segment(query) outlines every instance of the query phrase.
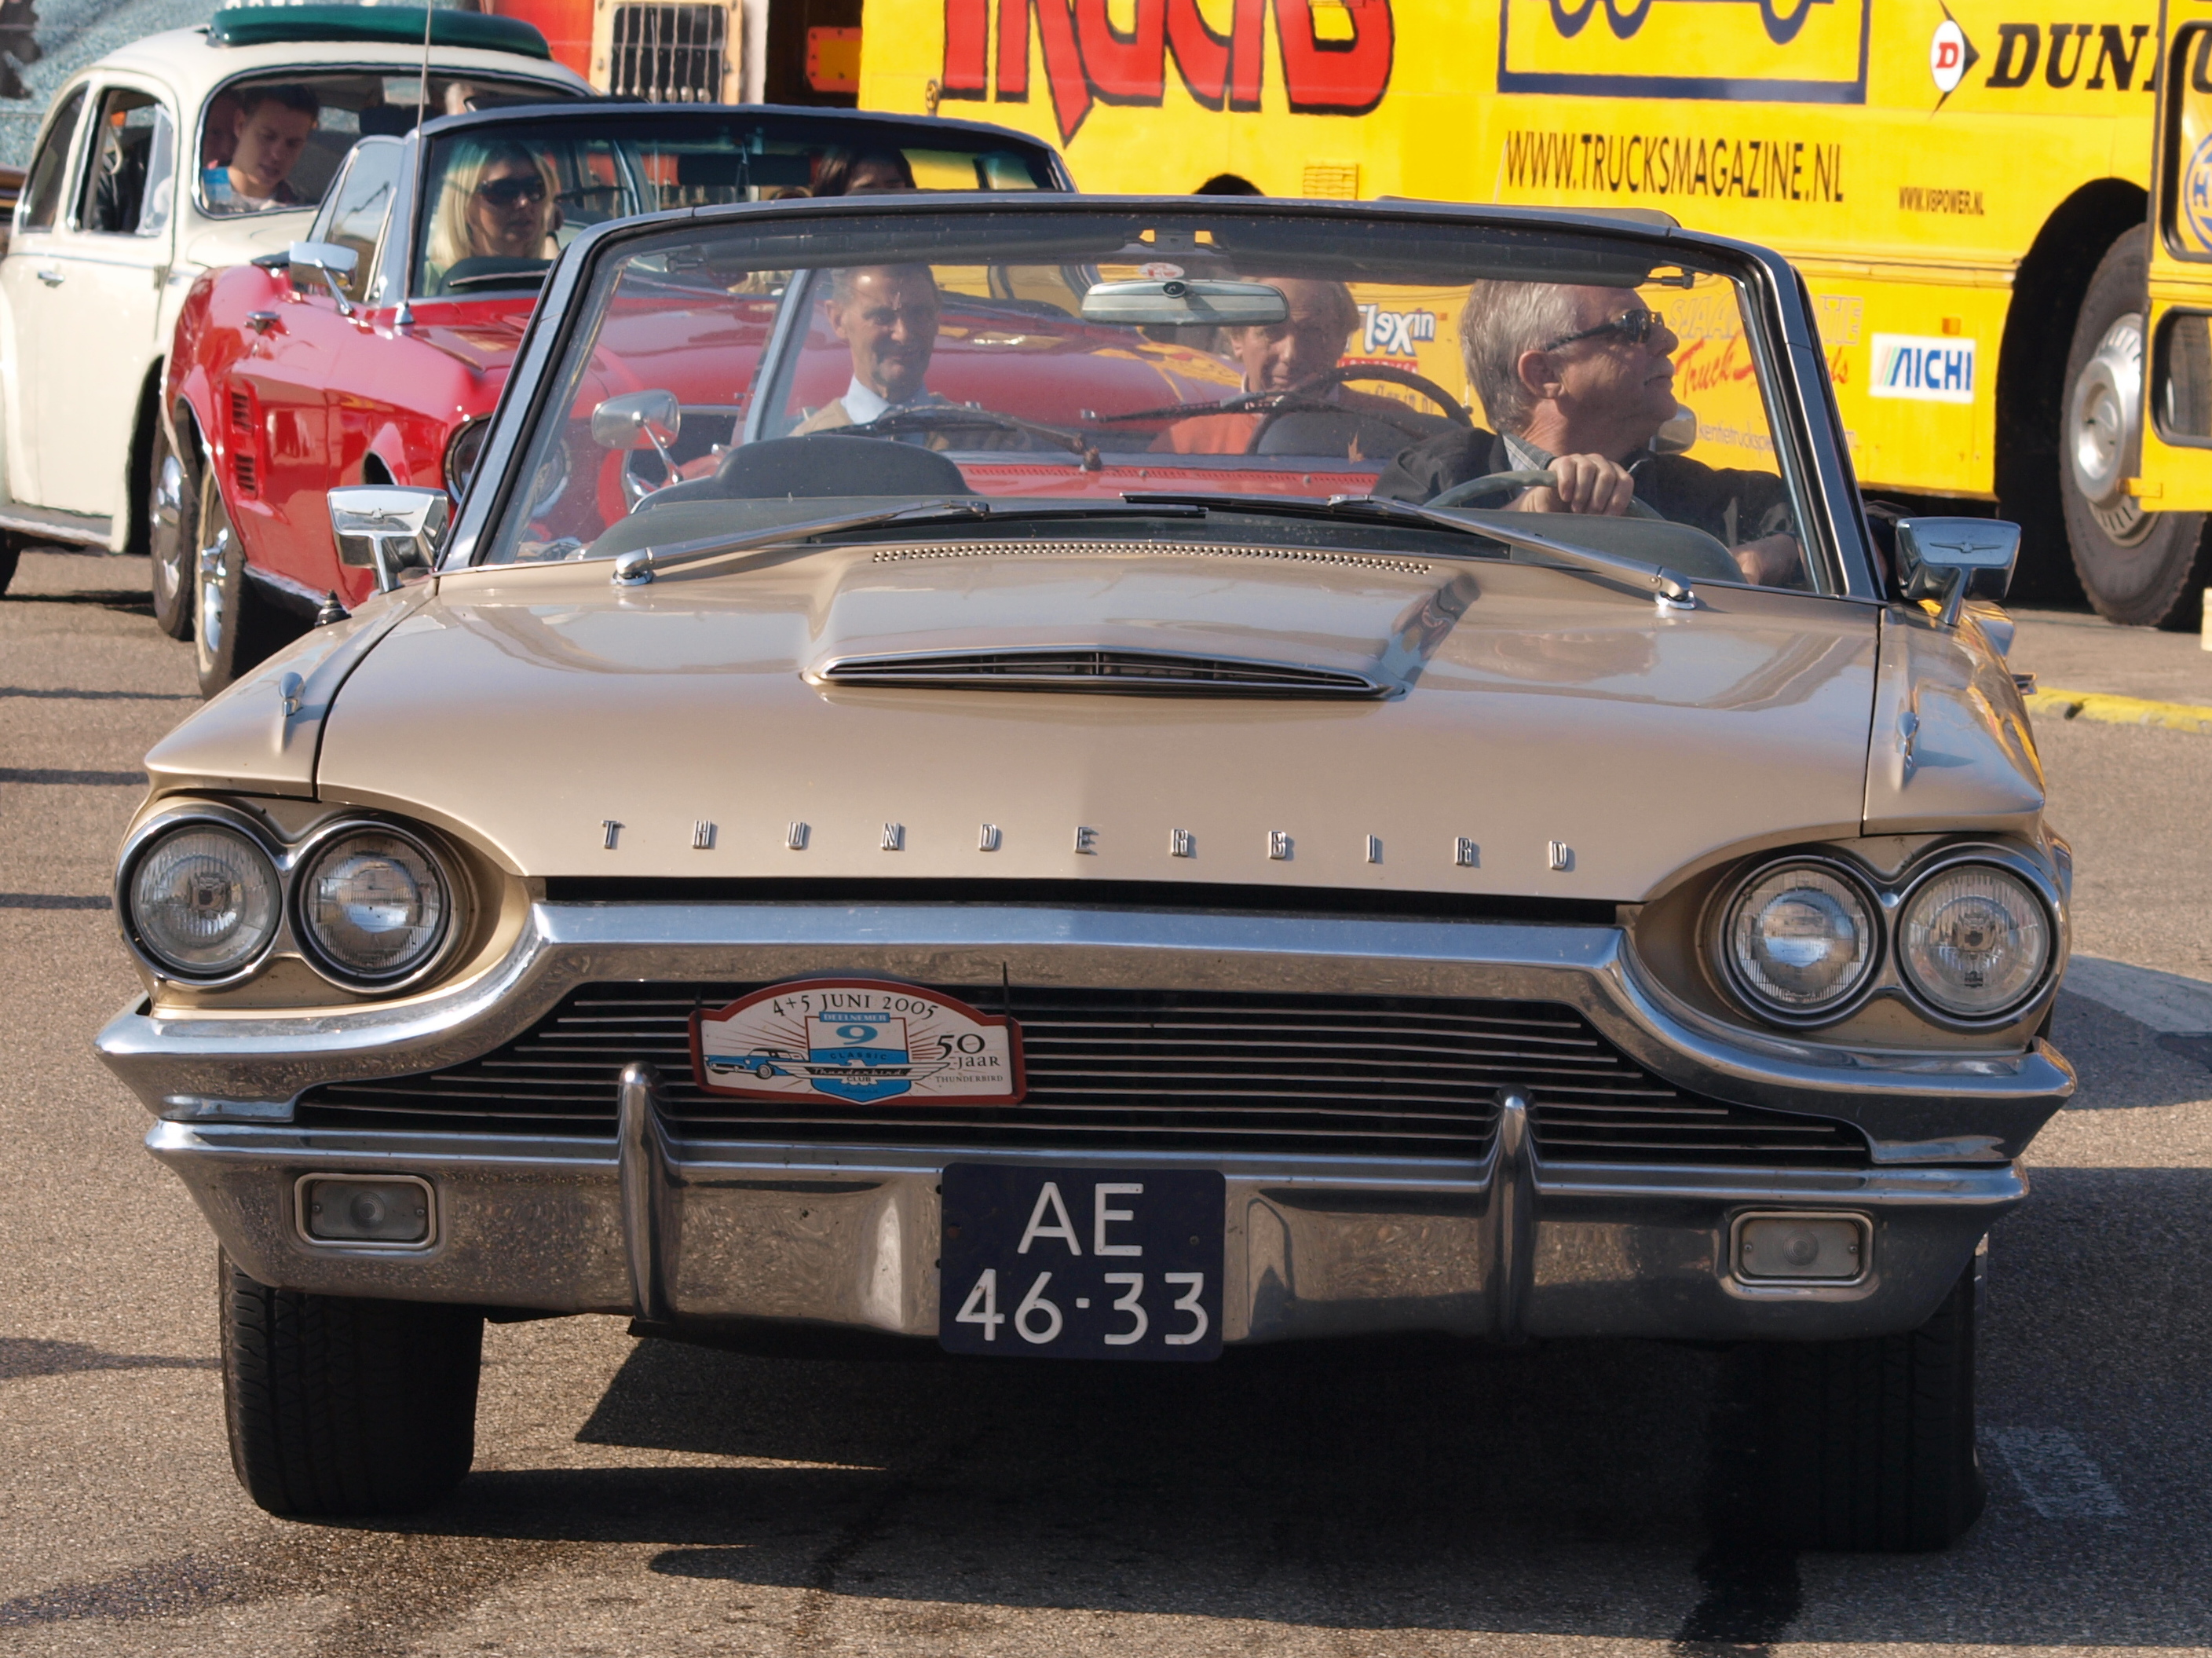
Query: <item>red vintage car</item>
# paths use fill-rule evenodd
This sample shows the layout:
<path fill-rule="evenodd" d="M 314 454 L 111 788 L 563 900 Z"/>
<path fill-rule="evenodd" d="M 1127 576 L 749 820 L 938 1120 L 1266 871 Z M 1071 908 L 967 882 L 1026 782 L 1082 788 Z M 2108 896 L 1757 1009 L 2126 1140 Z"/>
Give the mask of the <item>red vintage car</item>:
<path fill-rule="evenodd" d="M 604 104 L 457 116 L 356 144 L 330 187 L 306 241 L 199 279 L 180 312 L 164 392 L 174 453 L 185 461 L 179 533 L 155 552 L 191 588 L 199 682 L 210 694 L 314 619 L 368 597 L 374 572 L 343 561 L 331 532 L 325 496 L 333 487 L 371 483 L 442 486 L 458 498 L 546 277 L 562 247 L 592 224 L 641 213 L 763 199 L 908 191 L 1069 191 L 1073 185 L 1055 153 L 1026 136 L 980 124 L 809 109 Z M 756 283 L 745 291 L 698 293 L 687 307 L 611 321 L 609 341 L 639 386 L 673 390 L 691 416 L 673 461 L 679 466 L 733 441 L 746 412 L 755 365 L 774 332 L 785 297 L 775 283 Z M 600 486 L 610 503 L 622 500 L 621 454 L 607 454 Z"/>

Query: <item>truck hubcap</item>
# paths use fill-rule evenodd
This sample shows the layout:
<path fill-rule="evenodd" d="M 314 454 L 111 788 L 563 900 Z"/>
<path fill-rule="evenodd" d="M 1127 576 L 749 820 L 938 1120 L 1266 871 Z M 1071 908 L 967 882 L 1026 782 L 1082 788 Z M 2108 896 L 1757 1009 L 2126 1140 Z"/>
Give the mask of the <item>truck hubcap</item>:
<path fill-rule="evenodd" d="M 2124 487 L 2140 447 L 2140 413 L 2142 382 L 2143 319 L 2131 313 L 2114 320 L 2076 381 L 2069 401 L 2064 448 L 2075 486 L 2106 536 L 2119 545 L 2132 545 L 2148 534 L 2152 520 Z"/>

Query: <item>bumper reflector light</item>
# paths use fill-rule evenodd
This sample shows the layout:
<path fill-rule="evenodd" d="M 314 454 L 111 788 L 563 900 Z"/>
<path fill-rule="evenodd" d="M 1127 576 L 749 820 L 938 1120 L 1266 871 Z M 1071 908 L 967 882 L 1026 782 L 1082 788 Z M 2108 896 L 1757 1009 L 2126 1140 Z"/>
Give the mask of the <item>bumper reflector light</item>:
<path fill-rule="evenodd" d="M 431 1242 L 434 1234 L 435 1211 L 432 1187 L 418 1177 L 305 1176 L 298 1182 L 299 1228 L 308 1240 L 418 1247 Z"/>
<path fill-rule="evenodd" d="M 1741 1217 L 1736 1226 L 1733 1262 L 1735 1277 L 1743 1281 L 1854 1282 L 1865 1276 L 1869 1264 L 1869 1231 L 1864 1220 L 1853 1215 L 1820 1214 L 1769 1214 Z"/>

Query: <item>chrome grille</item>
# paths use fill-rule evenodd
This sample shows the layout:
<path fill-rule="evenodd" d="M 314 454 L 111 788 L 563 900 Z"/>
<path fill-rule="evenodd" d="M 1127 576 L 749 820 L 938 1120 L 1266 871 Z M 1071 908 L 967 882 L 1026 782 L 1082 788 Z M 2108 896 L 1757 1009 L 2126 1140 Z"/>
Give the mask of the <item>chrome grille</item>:
<path fill-rule="evenodd" d="M 611 1136 L 617 1078 L 625 1064 L 643 1059 L 659 1067 L 675 1131 L 687 1137 L 988 1149 L 1175 1150 L 1474 1160 L 1486 1155 L 1495 1129 L 1497 1089 L 1510 1083 L 1530 1092 L 1538 1155 L 1547 1161 L 1861 1167 L 1868 1161 L 1864 1139 L 1847 1125 L 1697 1100 L 1635 1067 L 1571 1008 L 1534 1002 L 1154 991 L 942 986 L 988 1012 L 1011 1014 L 1023 1027 L 1029 1094 L 1018 1106 L 742 1100 L 705 1093 L 692 1081 L 688 1021 L 694 1009 L 725 1006 L 757 984 L 609 984 L 580 987 L 524 1035 L 481 1058 L 427 1075 L 315 1087 L 301 1098 L 298 1120 L 309 1125 Z"/>
<path fill-rule="evenodd" d="M 822 679 L 838 685 L 887 687 L 1115 692 L 1124 694 L 1216 694 L 1369 698 L 1383 696 L 1389 687 L 1361 674 L 1261 661 L 1134 650 L 1080 648 L 919 654 L 840 659 L 822 670 Z"/>
<path fill-rule="evenodd" d="M 683 103 L 720 103 L 726 69 L 726 10 L 714 4 L 633 4 L 617 7 L 613 19 L 609 92 L 615 96 Z"/>

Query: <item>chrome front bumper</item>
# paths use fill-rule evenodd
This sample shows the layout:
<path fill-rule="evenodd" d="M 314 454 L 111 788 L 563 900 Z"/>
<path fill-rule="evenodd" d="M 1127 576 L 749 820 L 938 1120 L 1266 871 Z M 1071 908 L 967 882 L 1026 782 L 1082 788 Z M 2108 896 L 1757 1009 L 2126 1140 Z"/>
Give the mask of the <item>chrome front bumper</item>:
<path fill-rule="evenodd" d="M 1350 1162 L 1268 1167 L 1249 1159 L 1054 1155 L 1023 1161 L 1114 1167 L 1218 1167 L 1225 1174 L 1224 1339 L 1231 1343 L 1413 1331 L 1492 1337 L 1838 1338 L 1909 1328 L 1924 1320 L 1967 1265 L 1979 1237 L 2026 1194 L 2016 1167 L 1823 1173 L 1541 1164 L 1508 1121 L 1483 1164 Z M 639 1082 L 628 1088 L 622 1141 L 511 1143 L 457 1136 L 331 1133 L 258 1125 L 160 1124 L 148 1145 L 185 1179 L 236 1264 L 259 1281 L 313 1292 L 637 1315 L 659 1325 L 778 1319 L 933 1338 L 939 1321 L 939 1177 L 958 1153 L 841 1151 L 669 1139 Z M 1727 1241 L 1738 1213 L 1775 1209 L 1849 1211 L 1872 1222 L 1869 1270 L 1851 1286 L 1748 1284 L 1731 1275 Z M 437 1235 L 426 1249 L 374 1249 L 307 1241 L 294 1206 L 297 1177 L 305 1173 L 417 1173 L 435 1189 Z"/>
<path fill-rule="evenodd" d="M 100 1053 L 161 1118 L 148 1145 L 185 1180 L 234 1260 L 261 1281 L 311 1291 L 639 1315 L 661 1323 L 766 1318 L 933 1337 L 939 1171 L 972 1151 L 686 1141 L 671 1135 L 641 1069 L 625 1080 L 617 1141 L 309 1129 L 289 1123 L 291 1100 L 312 1083 L 430 1070 L 480 1055 L 528 1028 L 575 985 L 609 979 L 775 979 L 841 968 L 929 982 L 1161 986 L 1533 998 L 1574 1005 L 1632 1058 L 1685 1088 L 1736 1102 L 1855 1120 L 1875 1145 L 1873 1168 L 1835 1171 L 1544 1162 L 1509 1108 L 1485 1161 L 1041 1152 L 1030 1161 L 1113 1167 L 1216 1167 L 1226 1176 L 1224 1338 L 1236 1342 L 1413 1330 L 1501 1337 L 1839 1338 L 1911 1327 L 1925 1319 L 1965 1268 L 1980 1236 L 2026 1193 L 2013 1158 L 2072 1088 L 2071 1073 L 2045 1045 L 2021 1055 L 1855 1054 L 1692 1025 L 1644 980 L 1616 928 L 994 906 L 538 904 L 516 950 L 477 981 L 409 1002 L 343 1013 L 118 1016 L 100 1036 Z M 1868 1270 L 1850 1285 L 1747 1284 L 1730 1270 L 1731 1226 L 1747 1210 L 1847 1210 L 1872 1227 Z M 417 1173 L 434 1186 L 437 1233 L 428 1247 L 397 1251 L 308 1241 L 294 1206 L 301 1174 Z"/>

